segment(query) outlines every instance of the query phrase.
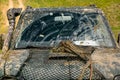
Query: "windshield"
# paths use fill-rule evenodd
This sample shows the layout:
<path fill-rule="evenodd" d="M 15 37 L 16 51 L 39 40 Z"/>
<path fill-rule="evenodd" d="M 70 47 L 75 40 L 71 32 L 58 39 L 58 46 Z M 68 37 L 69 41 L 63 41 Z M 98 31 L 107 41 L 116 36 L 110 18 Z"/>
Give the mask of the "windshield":
<path fill-rule="evenodd" d="M 32 15 L 32 18 L 28 21 L 23 20 L 25 21 L 20 25 L 22 26 L 20 30 L 21 31 L 20 34 L 17 39 L 16 42 L 15 48 L 25 48 L 29 46 L 38 47 L 52 47 L 58 45 L 60 41 L 65 40 L 69 40 L 73 41 L 73 43 L 77 45 L 90 46 L 103 46 L 112 47 L 113 45 L 111 40 L 112 40 L 105 24 L 104 23 L 101 15 L 96 13 L 90 13 L 84 14 L 68 12 L 50 12 L 48 13 L 40 14 L 43 16 L 39 16 L 35 17 L 35 15 Z M 28 25 L 23 25 L 26 24 Z"/>

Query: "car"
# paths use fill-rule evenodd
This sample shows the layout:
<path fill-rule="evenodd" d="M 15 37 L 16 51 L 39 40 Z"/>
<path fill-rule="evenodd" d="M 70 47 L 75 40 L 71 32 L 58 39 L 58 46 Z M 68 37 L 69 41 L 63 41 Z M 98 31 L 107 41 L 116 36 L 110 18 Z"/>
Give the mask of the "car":
<path fill-rule="evenodd" d="M 6 38 L 4 42 L 4 45 L 2 50 L 2 54 L 0 54 L 0 79 L 3 80 L 84 80 L 88 79 L 92 80 L 119 80 L 120 74 L 120 50 L 119 46 L 120 42 L 120 38 L 119 37 L 117 42 L 115 40 L 109 25 L 102 10 L 93 5 L 85 7 L 71 7 L 49 8 L 33 8 L 29 6 L 28 6 L 23 12 L 21 8 L 12 8 L 8 10 L 7 15 L 9 23 L 9 30 Z M 20 15 L 20 16 L 16 26 L 15 22 L 16 24 L 15 18 Z"/>

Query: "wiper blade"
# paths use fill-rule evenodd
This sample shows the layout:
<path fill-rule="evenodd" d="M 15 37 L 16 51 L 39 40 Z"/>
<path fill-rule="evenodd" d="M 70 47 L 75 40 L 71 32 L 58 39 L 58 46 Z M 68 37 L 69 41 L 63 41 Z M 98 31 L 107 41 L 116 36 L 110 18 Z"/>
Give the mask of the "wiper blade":
<path fill-rule="evenodd" d="M 40 46 L 33 46 L 29 45 L 25 47 L 20 47 L 14 49 L 51 49 L 52 47 Z"/>

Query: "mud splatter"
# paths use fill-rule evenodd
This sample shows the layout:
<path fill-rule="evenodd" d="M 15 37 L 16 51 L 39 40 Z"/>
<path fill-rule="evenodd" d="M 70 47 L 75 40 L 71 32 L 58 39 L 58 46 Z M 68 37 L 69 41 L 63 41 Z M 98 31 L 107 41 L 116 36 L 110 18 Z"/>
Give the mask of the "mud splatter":
<path fill-rule="evenodd" d="M 93 53 L 92 58 L 93 65 L 107 78 L 110 80 L 111 79 L 116 75 L 120 73 L 120 50 L 118 49 L 101 49 L 97 50 Z"/>
<path fill-rule="evenodd" d="M 102 65 L 106 64 L 110 64 L 108 65 L 112 68 L 114 68 L 113 62 L 114 63 L 115 62 L 120 64 L 120 60 L 119 62 L 120 58 L 120 50 L 114 49 L 105 49 L 101 50 L 97 50 L 99 51 L 95 50 L 97 51 L 92 55 L 92 58 L 93 62 L 98 63 Z"/>

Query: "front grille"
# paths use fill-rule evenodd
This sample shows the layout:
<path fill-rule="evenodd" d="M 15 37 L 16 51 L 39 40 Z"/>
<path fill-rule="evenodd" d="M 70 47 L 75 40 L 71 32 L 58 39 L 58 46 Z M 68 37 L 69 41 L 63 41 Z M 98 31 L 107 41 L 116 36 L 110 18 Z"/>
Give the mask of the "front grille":
<path fill-rule="evenodd" d="M 80 75 L 85 64 L 79 59 L 80 58 L 76 56 L 72 56 L 68 54 L 63 54 L 62 56 L 54 54 L 50 54 L 45 52 L 41 52 L 32 54 L 31 55 L 30 57 L 21 68 L 21 71 L 19 73 L 19 79 L 28 80 L 74 80 L 78 79 L 78 78 Z M 90 70 L 88 67 L 85 71 L 83 78 L 84 79 L 89 79 L 90 74 Z M 97 79 L 101 80 L 102 79 L 102 75 L 101 77 L 97 72 L 93 71 L 93 75 L 92 79 Z M 51 55 L 53 56 L 50 56 Z"/>

